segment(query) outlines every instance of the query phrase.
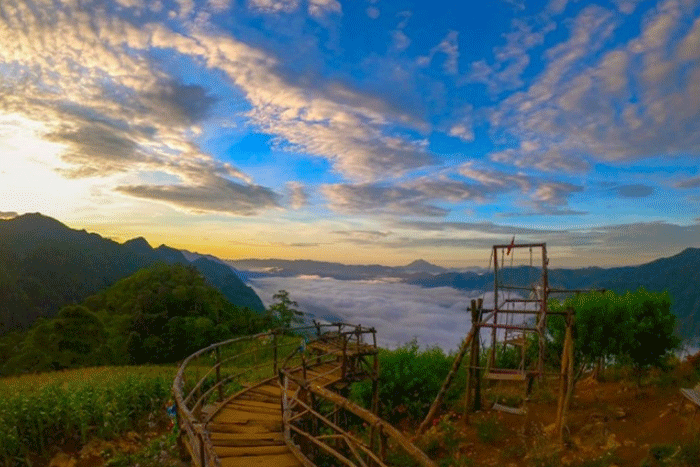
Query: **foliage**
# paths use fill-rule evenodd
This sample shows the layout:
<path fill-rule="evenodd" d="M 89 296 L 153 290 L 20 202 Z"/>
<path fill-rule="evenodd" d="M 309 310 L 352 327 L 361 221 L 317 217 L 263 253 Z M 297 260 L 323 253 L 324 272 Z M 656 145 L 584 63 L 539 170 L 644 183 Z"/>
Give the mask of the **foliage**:
<path fill-rule="evenodd" d="M 143 238 L 131 240 L 123 244 L 83 231 L 73 230 L 53 219 L 39 214 L 27 214 L 10 220 L 0 220 L 0 318 L 0 335 L 27 328 L 40 317 L 54 317 L 63 306 L 77 303 L 145 267 L 149 267 L 159 262 L 190 264 L 181 252 L 162 245 L 154 250 Z M 252 289 L 244 284 L 228 266 L 207 258 L 200 258 L 192 263 L 204 276 L 234 304 L 260 311 L 264 309 L 262 302 Z"/>
<path fill-rule="evenodd" d="M 430 348 L 420 351 L 417 342 L 414 340 L 409 343 L 392 351 L 381 349 L 379 353 L 380 368 L 379 383 L 379 396 L 382 403 L 382 417 L 393 423 L 405 418 L 414 421 L 419 421 L 425 415 L 438 392 L 451 367 L 452 359 L 437 347 Z M 371 384 L 369 380 L 353 385 L 351 397 L 359 401 L 365 406 L 369 406 L 371 402 Z M 460 390 L 464 387 L 463 382 L 455 382 L 452 386 Z"/>
<path fill-rule="evenodd" d="M 125 432 L 135 429 L 139 421 L 149 414 L 160 413 L 169 397 L 172 383 L 172 368 L 167 375 L 159 371 L 138 371 L 115 369 L 90 370 L 56 374 L 56 378 L 30 376 L 0 380 L 0 427 L 0 458 L 8 465 L 18 462 L 29 454 L 43 454 L 52 446 L 70 442 L 85 443 L 89 436 L 95 435 L 107 439 L 116 437 Z"/>
<path fill-rule="evenodd" d="M 681 341 L 674 335 L 675 317 L 670 311 L 671 303 L 669 293 L 655 293 L 641 288 L 634 292 L 627 292 L 621 296 L 610 290 L 604 293 L 591 292 L 568 298 L 562 303 L 552 299 L 549 304 L 550 311 L 573 309 L 575 313 L 574 337 L 575 341 L 575 360 L 578 365 L 590 365 L 599 359 L 620 361 L 627 360 L 639 370 L 651 366 L 660 366 Z M 556 354 L 561 354 L 565 330 L 564 317 L 554 315 L 549 321 L 549 333 L 551 338 L 550 351 Z"/>
<path fill-rule="evenodd" d="M 56 318 L 39 320 L 22 339 L 13 334 L 3 339 L 5 349 L 11 356 L 0 371 L 5 374 L 27 371 L 42 371 L 105 364 L 119 364 L 168 363 L 180 360 L 197 350 L 212 343 L 238 335 L 255 333 L 263 328 L 264 318 L 252 310 L 232 305 L 219 291 L 208 285 L 195 268 L 178 265 L 161 264 L 141 270 L 100 293 L 89 297 L 80 305 L 70 305 L 62 308 Z"/>
<path fill-rule="evenodd" d="M 182 465 L 174 454 L 178 452 L 177 442 L 176 440 L 177 434 L 176 430 L 160 436 L 150 441 L 141 451 L 134 453 L 120 453 L 111 458 L 105 463 L 105 467 L 130 467 L 134 466 L 149 467 L 175 467 Z"/>
<path fill-rule="evenodd" d="M 272 298 L 277 301 L 269 307 L 268 314 L 273 320 L 275 325 L 285 329 L 288 329 L 294 325 L 302 324 L 304 313 L 293 307 L 298 306 L 298 303 L 290 299 L 289 294 L 286 290 L 279 290 Z"/>

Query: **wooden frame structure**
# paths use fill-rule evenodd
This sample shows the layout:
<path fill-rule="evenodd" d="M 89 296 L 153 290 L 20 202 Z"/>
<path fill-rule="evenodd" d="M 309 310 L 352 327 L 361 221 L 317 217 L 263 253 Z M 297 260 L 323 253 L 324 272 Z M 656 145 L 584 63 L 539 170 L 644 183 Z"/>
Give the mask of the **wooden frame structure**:
<path fill-rule="evenodd" d="M 547 302 L 551 293 L 578 293 L 584 290 L 551 289 L 549 285 L 547 248 L 546 243 L 532 243 L 518 244 L 510 243 L 492 246 L 492 257 L 494 265 L 494 305 L 492 309 L 483 309 L 483 299 L 471 300 L 471 330 L 464 340 L 448 375 L 423 421 L 418 429 L 418 433 L 423 432 L 435 416 L 450 385 L 453 380 L 466 353 L 470 352 L 465 399 L 465 421 L 470 413 L 481 409 L 481 379 L 525 382 L 526 397 L 536 376 L 543 383 L 545 374 L 544 361 L 546 349 L 547 318 L 552 315 L 563 315 L 566 321 L 566 330 L 560 372 L 550 374 L 558 377 L 560 382 L 555 430 L 562 441 L 569 407 L 573 392 L 573 362 L 574 348 L 573 337 L 574 315 L 573 310 L 554 312 L 548 309 Z M 503 271 L 505 257 L 512 251 L 524 248 L 529 248 L 532 268 L 532 249 L 540 249 L 541 273 L 539 282 L 528 287 L 520 285 L 511 285 L 500 283 L 499 276 Z M 496 350 L 498 345 L 521 345 L 521 367 L 517 370 L 496 368 Z M 525 368 L 527 333 L 536 334 L 538 342 L 538 357 L 532 368 Z M 482 328 L 491 329 L 491 345 L 486 367 L 480 366 L 480 336 Z M 507 295 L 501 302 L 500 297 L 503 290 L 531 291 L 533 295 L 526 298 L 514 298 Z M 508 331 L 520 332 L 520 337 L 508 339 Z M 535 315 L 535 325 L 527 326 L 526 318 Z M 499 330 L 503 330 L 503 339 L 499 342 Z M 516 317 L 521 319 L 520 323 L 512 324 Z M 499 251 L 502 266 L 499 272 Z M 508 410 L 512 413 L 523 413 L 517 410 Z"/>

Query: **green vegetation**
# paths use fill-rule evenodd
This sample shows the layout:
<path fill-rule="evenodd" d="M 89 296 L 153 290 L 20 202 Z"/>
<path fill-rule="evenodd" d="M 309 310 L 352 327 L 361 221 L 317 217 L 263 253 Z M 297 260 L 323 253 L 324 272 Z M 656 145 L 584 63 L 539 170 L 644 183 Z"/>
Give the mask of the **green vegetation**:
<path fill-rule="evenodd" d="M 275 327 L 279 327 L 284 329 L 288 329 L 293 326 L 299 325 L 303 323 L 303 319 L 304 313 L 294 308 L 294 307 L 298 306 L 298 303 L 290 299 L 289 294 L 286 290 L 279 290 L 272 298 L 277 301 L 270 306 L 267 312 L 270 319 Z"/>
<path fill-rule="evenodd" d="M 108 439 L 137 428 L 139 422 L 149 415 L 162 415 L 172 384 L 173 369 L 152 368 L 141 371 L 128 368 L 108 368 L 92 370 L 83 370 L 43 376 L 26 376 L 0 380 L 0 457 L 5 465 L 22 465 L 28 454 L 46 454 L 51 447 L 73 442 L 83 444 L 92 436 Z"/>
<path fill-rule="evenodd" d="M 553 300 L 549 304 L 550 309 L 554 311 L 573 309 L 575 313 L 575 360 L 579 366 L 590 366 L 599 361 L 615 361 L 621 363 L 630 363 L 639 376 L 644 369 L 653 366 L 662 366 L 670 355 L 671 351 L 678 347 L 680 340 L 674 333 L 676 317 L 671 313 L 671 300 L 668 293 L 654 293 L 641 288 L 634 292 L 627 292 L 621 296 L 610 290 L 604 293 L 592 292 L 567 298 L 563 303 Z M 565 327 L 563 317 L 555 316 L 550 319 L 550 333 L 553 340 L 551 351 L 555 355 L 560 355 L 563 344 Z"/>
<path fill-rule="evenodd" d="M 382 404 L 381 413 L 382 417 L 393 423 L 406 418 L 412 421 L 419 421 L 426 413 L 435 396 L 438 392 L 452 365 L 453 357 L 445 354 L 438 346 L 420 351 L 415 340 L 395 350 L 381 349 L 379 355 L 380 364 L 379 395 Z M 351 397 L 369 408 L 371 401 L 371 383 L 367 381 L 353 385 Z M 460 373 L 447 395 L 447 401 L 455 400 L 464 386 L 464 373 Z"/>
<path fill-rule="evenodd" d="M 95 234 L 74 230 L 51 218 L 37 214 L 28 214 L 8 220 L 0 220 L 0 298 L 0 336 L 15 330 L 25 329 L 41 317 L 54 317 L 63 306 L 79 303 L 89 297 L 144 268 L 161 262 L 186 265 L 190 264 L 181 252 L 163 245 L 154 249 L 142 237 L 120 244 Z M 191 264 L 233 304 L 262 312 L 264 307 L 260 299 L 251 288 L 246 286 L 228 266 L 207 258 L 199 258 Z"/>
<path fill-rule="evenodd" d="M 100 293 L 87 298 L 82 304 L 64 306 L 54 319 L 40 319 L 25 335 L 11 334 L 1 340 L 0 355 L 7 361 L 0 369 L 0 375 L 28 371 L 42 371 L 110 364 L 173 363 L 201 348 L 236 335 L 252 334 L 261 331 L 269 323 L 266 318 L 250 309 L 234 306 L 217 290 L 208 285 L 195 268 L 176 265 L 158 264 L 150 268 L 141 270 Z"/>

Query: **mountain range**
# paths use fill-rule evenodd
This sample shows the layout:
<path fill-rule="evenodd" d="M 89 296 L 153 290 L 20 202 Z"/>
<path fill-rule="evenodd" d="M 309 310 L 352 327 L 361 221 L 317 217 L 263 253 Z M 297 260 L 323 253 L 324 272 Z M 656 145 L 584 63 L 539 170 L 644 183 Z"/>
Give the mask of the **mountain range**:
<path fill-rule="evenodd" d="M 27 327 L 40 316 L 53 317 L 64 304 L 77 303 L 141 269 L 160 262 L 194 266 L 211 285 L 220 290 L 232 304 L 258 311 L 264 311 L 264 305 L 253 289 L 245 285 L 232 268 L 222 263 L 197 254 L 190 262 L 182 252 L 164 245 L 153 249 L 144 238 L 136 238 L 121 244 L 94 233 L 71 229 L 57 220 L 36 213 L 23 215 L 7 220 L 0 220 L 0 334 Z"/>
<path fill-rule="evenodd" d="M 668 290 L 673 300 L 672 310 L 678 318 L 678 330 L 686 338 L 697 338 L 700 334 L 700 248 L 689 248 L 676 255 L 636 266 L 609 268 L 592 267 L 577 269 L 548 269 L 549 287 L 564 289 L 600 289 L 613 290 L 619 293 L 641 287 L 658 292 Z M 304 275 L 313 275 L 344 280 L 367 280 L 391 277 L 405 283 L 426 287 L 452 287 L 460 290 L 477 291 L 492 291 L 494 281 L 493 272 L 480 268 L 458 271 L 445 269 L 422 260 L 415 261 L 405 266 L 393 267 L 377 265 L 352 265 L 304 260 L 258 259 L 226 261 L 238 269 L 238 273 L 246 280 L 258 277 L 271 276 L 290 277 Z M 528 286 L 539 279 L 541 268 L 522 266 L 503 270 L 499 281 L 516 286 Z"/>
<path fill-rule="evenodd" d="M 334 278 L 340 280 L 366 280 L 380 278 L 404 278 L 417 274 L 426 274 L 431 275 L 455 272 L 468 272 L 481 271 L 481 268 L 459 269 L 449 269 L 438 266 L 421 259 L 416 260 L 405 266 L 388 266 L 375 264 L 371 265 L 350 265 L 338 263 L 307 260 L 258 259 L 227 260 L 226 263 L 237 269 L 244 279 L 263 276 L 271 276 L 290 277 L 302 275 L 314 275 Z"/>

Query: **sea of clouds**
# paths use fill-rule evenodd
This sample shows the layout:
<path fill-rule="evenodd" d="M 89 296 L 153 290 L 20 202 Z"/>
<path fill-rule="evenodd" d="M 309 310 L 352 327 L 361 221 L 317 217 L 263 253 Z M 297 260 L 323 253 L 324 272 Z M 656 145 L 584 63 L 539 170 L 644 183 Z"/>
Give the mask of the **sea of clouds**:
<path fill-rule="evenodd" d="M 471 328 L 471 316 L 468 310 L 471 299 L 484 296 L 484 307 L 488 308 L 493 306 L 493 293 L 489 292 L 484 295 L 478 291 L 467 292 L 448 287 L 428 288 L 400 283 L 391 280 L 349 281 L 314 276 L 268 277 L 251 279 L 250 284 L 268 307 L 273 302 L 272 295 L 281 289 L 288 290 L 290 298 L 298 303 L 298 309 L 326 321 L 340 320 L 344 322 L 376 328 L 380 346 L 391 348 L 404 344 L 415 338 L 421 347 L 438 346 L 448 352 L 456 350 Z"/>

